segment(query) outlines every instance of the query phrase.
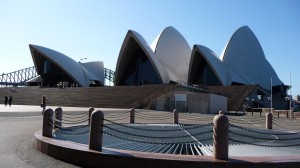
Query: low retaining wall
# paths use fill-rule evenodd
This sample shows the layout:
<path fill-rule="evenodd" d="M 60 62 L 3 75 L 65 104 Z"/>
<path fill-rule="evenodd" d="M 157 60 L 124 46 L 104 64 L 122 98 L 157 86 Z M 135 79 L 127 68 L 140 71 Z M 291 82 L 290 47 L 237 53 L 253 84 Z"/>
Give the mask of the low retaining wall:
<path fill-rule="evenodd" d="M 43 137 L 41 131 L 37 131 L 35 134 L 36 144 L 37 150 L 54 158 L 83 167 L 97 167 L 114 168 L 118 167 L 127 168 L 139 168 L 144 167 L 151 168 L 149 167 L 157 168 L 161 167 L 166 168 L 179 168 L 186 167 L 191 168 L 208 167 L 212 168 L 219 167 L 232 167 L 241 168 L 254 167 L 275 168 L 286 167 L 290 168 L 295 167 L 299 167 L 300 156 L 288 157 L 230 157 L 228 161 L 215 160 L 208 156 L 174 155 L 166 154 L 148 153 L 119 150 L 104 148 L 102 152 L 91 150 L 88 149 L 88 145 L 79 144 L 71 142 L 56 140 L 51 138 Z"/>

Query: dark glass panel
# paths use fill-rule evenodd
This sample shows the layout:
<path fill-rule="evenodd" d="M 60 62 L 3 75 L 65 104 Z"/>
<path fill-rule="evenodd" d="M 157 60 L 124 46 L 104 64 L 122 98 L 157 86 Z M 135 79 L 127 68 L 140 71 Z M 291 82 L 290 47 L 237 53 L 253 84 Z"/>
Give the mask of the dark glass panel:
<path fill-rule="evenodd" d="M 55 87 L 59 82 L 62 82 L 75 83 L 68 75 L 57 66 L 54 64 L 47 60 L 45 60 L 43 64 L 43 70 L 44 70 L 41 76 L 43 80 L 44 84 Z"/>
<path fill-rule="evenodd" d="M 150 61 L 146 55 L 142 50 L 140 47 L 137 47 L 135 51 L 133 56 L 131 56 L 131 61 L 130 59 L 129 64 L 127 67 L 120 83 L 120 85 L 133 85 L 152 84 L 161 84 L 162 82 L 158 77 L 156 72 L 153 66 Z"/>
<path fill-rule="evenodd" d="M 192 61 L 196 61 L 192 65 L 197 67 L 193 67 L 194 74 L 192 77 L 194 78 L 190 81 L 194 84 L 212 86 L 220 86 L 221 84 L 219 80 L 212 69 L 211 68 L 206 61 L 206 60 L 201 57 L 200 53 L 196 53 L 195 58 L 198 58 Z"/>

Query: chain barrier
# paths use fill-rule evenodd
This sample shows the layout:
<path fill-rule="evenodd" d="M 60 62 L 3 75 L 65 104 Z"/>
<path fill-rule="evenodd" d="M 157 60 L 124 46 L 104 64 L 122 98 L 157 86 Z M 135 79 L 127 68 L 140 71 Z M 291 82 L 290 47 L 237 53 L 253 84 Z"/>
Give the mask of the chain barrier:
<path fill-rule="evenodd" d="M 149 114 L 152 112 L 137 112 L 134 114 L 138 115 L 151 118 L 162 118 L 166 117 L 173 116 L 173 113 L 167 112 L 169 113 L 165 113 L 159 112 L 161 113 Z"/>
<path fill-rule="evenodd" d="M 88 118 L 84 120 L 73 122 L 66 122 L 61 120 L 55 119 L 57 118 L 53 118 L 54 121 L 59 122 L 65 124 L 78 124 L 83 123 L 88 121 Z"/>
<path fill-rule="evenodd" d="M 201 118 L 188 118 L 180 117 L 179 120 L 185 120 L 192 121 L 205 122 L 209 122 L 213 120 L 213 118 L 209 119 L 211 118 L 207 119 Z"/>
<path fill-rule="evenodd" d="M 283 121 L 273 117 L 273 121 L 279 123 L 277 124 L 281 124 L 287 126 L 296 127 L 300 127 L 300 123 L 296 121 L 290 120 Z"/>
<path fill-rule="evenodd" d="M 128 112 L 124 113 L 119 114 L 121 115 L 114 115 L 116 114 L 112 115 L 105 115 L 105 117 L 111 119 L 109 120 L 114 120 L 115 121 L 129 119 L 129 117 L 130 117 Z"/>
<path fill-rule="evenodd" d="M 273 120 L 272 124 L 273 124 L 279 127 L 280 128 L 285 128 L 282 126 L 278 124 L 280 123 L 277 123 L 277 122 Z"/>
<path fill-rule="evenodd" d="M 88 115 L 88 112 L 84 112 L 79 114 L 73 113 L 72 114 L 64 112 L 63 114 L 69 116 L 83 116 Z"/>
<path fill-rule="evenodd" d="M 241 133 L 238 133 L 231 130 L 229 130 L 229 133 L 243 137 L 251 138 L 254 139 L 263 140 L 274 141 L 272 140 L 280 141 L 284 141 L 295 140 L 299 140 L 300 138 L 300 137 L 288 138 L 277 138 L 279 137 L 275 138 L 276 137 L 272 138 L 258 137 L 257 137 Z"/>
<path fill-rule="evenodd" d="M 230 116 L 228 117 L 235 118 L 239 119 L 240 118 L 252 120 L 260 120 L 265 121 L 265 116 L 253 116 L 245 115 L 246 118 L 241 117 L 243 116 L 236 117 L 238 116 Z"/>
<path fill-rule="evenodd" d="M 260 122 L 258 121 L 254 122 L 256 121 L 248 121 L 250 120 L 246 121 L 248 120 L 243 121 L 245 120 L 240 120 L 229 118 L 229 122 L 232 123 L 242 125 L 246 125 L 253 124 L 251 125 L 259 124 L 263 124 L 266 122 L 264 121 Z"/>
<path fill-rule="evenodd" d="M 103 120 L 113 124 L 128 128 L 139 130 L 147 131 L 164 132 L 176 131 L 180 131 L 182 130 L 181 128 L 175 129 L 163 129 L 165 130 L 159 129 L 153 129 L 141 128 L 127 125 L 118 123 L 115 122 L 107 119 L 105 119 Z M 178 125 L 175 126 L 181 126 L 179 127 L 186 126 L 190 126 L 192 127 L 184 128 L 186 130 L 200 128 L 210 126 L 212 126 L 212 123 L 208 123 L 210 124 L 200 125 L 187 124 L 189 125 L 182 124 Z M 137 122 L 136 124 L 138 124 Z"/>
<path fill-rule="evenodd" d="M 77 132 L 73 133 L 69 132 L 66 132 L 59 130 L 55 132 L 59 135 L 60 134 L 65 135 L 76 136 L 86 134 L 90 132 L 90 130 L 85 131 L 81 132 Z"/>
<path fill-rule="evenodd" d="M 244 121 L 245 122 L 246 121 L 254 123 L 265 123 L 265 118 L 261 119 L 262 118 L 252 118 L 254 119 L 246 118 L 239 118 L 230 116 L 228 117 L 230 120 L 239 121 Z"/>
<path fill-rule="evenodd" d="M 110 118 L 117 118 L 127 116 L 129 117 L 129 113 L 127 112 L 125 113 L 111 114 L 105 114 L 105 117 Z"/>
<path fill-rule="evenodd" d="M 59 130 L 68 131 L 73 131 L 84 128 L 89 127 L 89 125 L 82 125 L 69 127 L 65 127 L 58 125 L 54 123 L 54 126 L 59 128 Z"/>
<path fill-rule="evenodd" d="M 129 118 L 130 117 L 126 116 L 122 118 L 114 118 L 110 120 L 113 121 L 121 121 L 127 119 L 128 122 Z"/>
<path fill-rule="evenodd" d="M 90 130 L 85 131 L 81 132 L 71 133 L 71 132 L 76 130 L 79 129 L 84 128 L 89 126 L 87 125 L 83 125 L 78 127 L 80 128 L 73 128 L 73 130 L 69 128 L 71 127 L 63 127 L 55 124 L 50 120 L 48 121 L 52 122 L 55 126 L 57 126 L 61 129 L 58 129 L 54 127 L 52 126 L 54 125 L 49 125 L 54 131 L 55 129 L 55 133 L 59 134 L 68 135 L 73 135 L 73 136 L 85 134 L 90 132 Z"/>
<path fill-rule="evenodd" d="M 140 119 L 149 120 L 147 121 L 152 120 L 164 120 L 173 119 L 173 116 L 171 116 L 167 118 L 152 118 L 144 117 L 136 115 L 135 118 Z"/>
<path fill-rule="evenodd" d="M 158 117 L 154 116 L 149 116 L 141 114 L 143 115 L 140 114 L 140 113 L 136 113 L 135 116 L 136 118 L 148 120 L 162 120 L 171 119 L 175 116 L 172 115 L 164 116 L 156 116 Z"/>
<path fill-rule="evenodd" d="M 229 123 L 230 126 L 233 127 L 244 130 L 245 131 L 256 133 L 260 134 L 269 135 L 293 135 L 298 134 L 293 132 L 294 133 L 279 133 L 271 132 L 273 133 L 263 132 L 259 131 L 243 127 L 239 126 Z"/>
<path fill-rule="evenodd" d="M 286 125 L 282 125 L 282 123 L 280 123 L 275 120 L 273 120 L 273 124 L 282 129 L 287 129 L 287 128 L 288 126 L 289 128 L 288 127 L 289 130 L 294 129 L 296 128 L 299 129 L 299 126 Z M 294 133 L 300 133 L 298 131 Z"/>
<path fill-rule="evenodd" d="M 199 142 L 197 141 L 208 141 L 214 139 L 211 137 L 212 138 L 207 138 L 191 141 L 175 142 L 164 142 L 150 141 L 142 140 L 127 138 L 120 136 L 114 135 L 105 131 L 103 131 L 103 133 L 109 136 L 120 139 L 128 141 L 136 142 L 140 143 L 155 144 L 163 145 L 174 144 L 181 144 L 185 143 L 187 144 L 189 143 L 194 144 Z"/>
<path fill-rule="evenodd" d="M 106 128 L 114 131 L 120 133 L 133 136 L 145 138 L 158 139 L 165 139 L 180 138 L 185 138 L 193 136 L 203 135 L 206 134 L 214 132 L 211 130 L 197 133 L 188 135 L 184 135 L 172 136 L 154 136 L 142 135 L 138 134 L 130 133 L 123 131 L 118 130 L 113 128 L 106 125 L 104 125 L 102 126 Z"/>
<path fill-rule="evenodd" d="M 74 120 L 66 119 L 62 118 L 62 121 L 65 122 L 79 122 L 84 120 L 88 120 L 90 118 L 87 116 L 84 118 L 80 118 L 80 120 L 78 119 L 79 120 Z"/>
<path fill-rule="evenodd" d="M 248 142 L 244 141 L 231 138 L 228 139 L 234 142 L 238 142 L 238 143 L 250 145 L 264 147 L 293 147 L 300 146 L 300 144 L 294 144 L 278 145 L 262 144 Z"/>
<path fill-rule="evenodd" d="M 184 114 L 180 113 L 180 118 L 194 120 L 200 120 L 198 119 L 202 120 L 200 119 L 206 120 L 211 119 L 211 120 L 215 117 L 213 116 L 201 116 L 193 114 Z"/>
<path fill-rule="evenodd" d="M 55 126 L 59 128 L 67 131 L 71 131 L 79 129 L 86 127 L 89 127 L 89 125 L 81 125 L 69 127 L 64 127 L 57 124 L 56 124 L 54 120 L 53 121 L 49 119 L 48 121 L 50 122 Z M 56 131 L 57 129 L 58 128 L 54 128 L 51 124 L 51 128 L 55 129 Z"/>

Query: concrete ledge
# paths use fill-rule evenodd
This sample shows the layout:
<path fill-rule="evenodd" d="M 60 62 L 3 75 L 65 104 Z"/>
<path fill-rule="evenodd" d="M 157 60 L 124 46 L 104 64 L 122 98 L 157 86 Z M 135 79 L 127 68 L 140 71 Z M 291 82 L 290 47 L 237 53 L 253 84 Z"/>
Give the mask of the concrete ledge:
<path fill-rule="evenodd" d="M 35 132 L 36 146 L 39 151 L 57 159 L 83 167 L 103 167 L 107 168 L 114 167 L 130 168 L 151 167 L 156 168 L 160 167 L 169 168 L 179 168 L 186 167 L 191 168 L 208 167 L 212 168 L 217 167 L 260 167 L 269 168 L 288 167 L 299 167 L 300 161 L 300 156 L 288 157 L 230 157 L 229 161 L 214 160 L 212 157 L 204 156 L 176 155 L 140 152 L 103 148 L 103 152 L 89 150 L 87 145 L 67 141 L 63 141 L 45 137 L 43 137 L 41 131 Z"/>

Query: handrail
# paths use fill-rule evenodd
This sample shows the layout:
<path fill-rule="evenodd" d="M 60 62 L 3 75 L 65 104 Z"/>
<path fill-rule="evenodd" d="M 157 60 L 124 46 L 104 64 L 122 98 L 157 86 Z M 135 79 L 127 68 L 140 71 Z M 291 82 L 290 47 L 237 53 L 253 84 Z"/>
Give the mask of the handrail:
<path fill-rule="evenodd" d="M 157 91 L 150 95 L 146 97 L 142 98 L 141 98 L 137 100 L 133 103 L 131 105 L 132 108 L 138 108 L 145 105 L 149 104 L 152 100 L 153 99 L 154 99 L 163 95 L 164 94 L 171 92 L 173 90 L 174 90 L 179 86 L 177 85 L 170 85 L 168 88 L 160 90 L 161 91 Z"/>

